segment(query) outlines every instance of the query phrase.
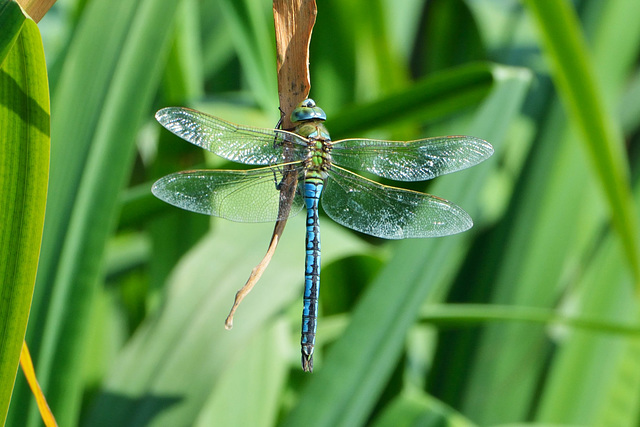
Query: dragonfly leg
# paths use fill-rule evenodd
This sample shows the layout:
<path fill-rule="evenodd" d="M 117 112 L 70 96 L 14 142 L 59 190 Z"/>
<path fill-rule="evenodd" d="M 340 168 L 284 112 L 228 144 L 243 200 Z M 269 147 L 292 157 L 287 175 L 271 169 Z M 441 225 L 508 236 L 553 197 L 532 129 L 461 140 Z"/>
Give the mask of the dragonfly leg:
<path fill-rule="evenodd" d="M 284 174 L 281 168 L 279 168 L 273 167 L 272 170 L 274 178 L 275 187 L 279 192 L 282 188 L 282 187 L 285 177 L 284 179 Z M 277 175 L 277 171 L 281 173 L 283 176 L 283 178 L 279 180 Z"/>
<path fill-rule="evenodd" d="M 275 127 L 277 129 L 281 129 L 281 128 L 285 114 L 281 107 L 279 105 L 278 109 L 280 113 L 280 116 L 278 121 Z M 274 141 L 275 143 L 275 140 Z"/>
<path fill-rule="evenodd" d="M 275 127 L 275 129 L 281 129 L 282 121 L 283 123 L 284 112 L 279 106 L 278 108 L 280 112 L 280 117 Z M 278 136 L 277 134 L 274 138 L 273 143 L 273 148 L 277 148 L 278 146 Z"/>

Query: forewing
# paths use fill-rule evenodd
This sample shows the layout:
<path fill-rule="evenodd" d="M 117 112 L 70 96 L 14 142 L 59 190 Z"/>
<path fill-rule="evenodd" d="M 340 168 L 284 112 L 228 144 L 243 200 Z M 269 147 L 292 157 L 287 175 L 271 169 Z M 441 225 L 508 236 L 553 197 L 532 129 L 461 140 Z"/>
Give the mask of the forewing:
<path fill-rule="evenodd" d="M 327 215 L 340 224 L 366 234 L 387 239 L 419 238 L 444 236 L 463 232 L 472 226 L 472 220 L 466 212 L 451 202 L 428 194 L 382 185 L 333 165 L 329 173 L 322 197 L 322 206 Z"/>
<path fill-rule="evenodd" d="M 270 165 L 282 162 L 289 162 L 303 159 L 306 152 L 306 141 L 298 135 L 283 130 L 256 128 L 237 125 L 192 109 L 180 107 L 169 107 L 159 110 L 156 114 L 157 121 L 168 130 L 180 137 L 219 156 L 234 162 L 255 165 Z"/>
<path fill-rule="evenodd" d="M 279 190 L 278 186 L 283 180 L 283 169 L 279 167 L 267 167 L 247 171 L 227 170 L 197 170 L 180 172 L 168 175 L 155 182 L 152 188 L 152 193 L 161 200 L 180 208 L 195 212 L 219 217 L 238 222 L 268 222 L 277 220 L 297 214 L 303 206 L 302 195 L 295 190 L 290 213 L 286 210 L 280 211 L 280 199 L 282 195 L 287 193 Z"/>
<path fill-rule="evenodd" d="M 431 179 L 437 176 L 464 169 L 479 163 L 491 156 L 494 148 L 487 142 L 478 138 L 467 136 L 444 136 L 404 142 L 400 141 L 389 141 L 365 139 L 348 139 L 337 141 L 332 144 L 332 150 L 331 154 L 333 163 L 356 170 L 365 170 L 379 176 L 399 181 L 421 181 Z"/>

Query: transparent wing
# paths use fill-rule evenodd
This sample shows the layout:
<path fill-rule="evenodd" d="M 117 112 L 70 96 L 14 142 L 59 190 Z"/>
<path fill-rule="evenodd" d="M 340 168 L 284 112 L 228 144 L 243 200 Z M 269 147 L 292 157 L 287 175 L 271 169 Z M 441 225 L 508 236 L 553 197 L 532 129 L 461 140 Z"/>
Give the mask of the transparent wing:
<path fill-rule="evenodd" d="M 466 212 L 451 202 L 428 194 L 382 185 L 333 165 L 329 173 L 322 197 L 322 206 L 328 216 L 342 225 L 373 236 L 390 239 L 416 238 L 444 236 L 463 232 L 472 226 L 472 220 Z"/>
<path fill-rule="evenodd" d="M 467 136 L 444 136 L 405 142 L 362 139 L 348 139 L 337 141 L 332 144 L 332 162 L 341 166 L 359 170 L 365 170 L 382 177 L 400 181 L 419 181 L 431 179 L 437 176 L 464 169 L 479 163 L 491 156 L 494 148 L 487 142 L 478 138 Z"/>
<path fill-rule="evenodd" d="M 156 118 L 161 125 L 178 136 L 223 158 L 236 162 L 254 165 L 270 165 L 283 162 L 302 160 L 306 153 L 306 144 L 305 139 L 293 133 L 276 129 L 268 129 L 240 126 L 206 114 L 198 111 L 180 107 L 169 107 L 159 110 L 156 114 Z"/>
<path fill-rule="evenodd" d="M 198 170 L 181 172 L 168 175 L 155 182 L 152 188 L 152 193 L 161 200 L 180 208 L 195 212 L 219 217 L 238 222 L 270 222 L 297 214 L 303 206 L 302 194 L 295 190 L 290 211 L 279 209 L 280 200 L 287 192 L 281 191 L 283 180 L 283 165 L 243 171 L 231 170 Z M 298 164 L 292 173 L 299 173 Z"/>

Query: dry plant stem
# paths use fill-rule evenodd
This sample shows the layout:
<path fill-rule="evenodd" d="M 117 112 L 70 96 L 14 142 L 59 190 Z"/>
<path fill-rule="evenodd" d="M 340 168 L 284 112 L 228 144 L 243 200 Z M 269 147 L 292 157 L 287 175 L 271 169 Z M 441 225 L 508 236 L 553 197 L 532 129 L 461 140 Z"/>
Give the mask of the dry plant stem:
<path fill-rule="evenodd" d="M 284 129 L 290 129 L 294 127 L 290 121 L 290 115 L 294 108 L 308 96 L 310 88 L 309 63 L 309 46 L 313 27 L 315 23 L 317 10 L 315 0 L 274 0 L 273 5 L 277 53 L 278 86 L 280 107 L 284 115 L 282 124 Z"/>
<path fill-rule="evenodd" d="M 282 128 L 287 129 L 292 129 L 293 125 L 290 121 L 290 114 L 297 105 L 308 96 L 310 87 L 309 68 L 309 46 L 312 29 L 315 22 L 316 10 L 315 0 L 273 0 L 273 7 L 276 39 L 278 84 L 280 108 L 282 113 Z M 279 215 L 281 219 L 276 222 L 270 243 L 267 251 L 261 262 L 253 269 L 247 282 L 236 294 L 234 303 L 225 322 L 225 328 L 231 329 L 233 325 L 233 317 L 237 308 L 246 295 L 251 291 L 269 264 L 285 227 L 297 186 L 298 177 L 297 172 L 290 163 L 292 159 L 284 158 L 282 187 L 279 203 Z"/>
<path fill-rule="evenodd" d="M 268 250 L 261 262 L 253 269 L 247 282 L 236 294 L 234 302 L 229 314 L 225 321 L 225 328 L 230 330 L 233 326 L 233 317 L 237 308 L 246 295 L 250 292 L 261 276 L 270 262 L 279 241 L 279 237 L 284 229 L 284 225 L 286 224 L 286 220 L 284 221 L 277 221 Z"/>
<path fill-rule="evenodd" d="M 283 215 L 284 219 L 276 221 L 270 244 L 266 253 L 262 260 L 252 271 L 249 278 L 245 284 L 236 294 L 234 303 L 225 322 L 225 329 L 231 329 L 233 325 L 233 317 L 237 308 L 246 295 L 250 292 L 268 266 L 283 232 L 291 206 L 297 183 L 297 171 L 293 171 L 288 174 L 285 168 L 285 173 L 283 183 L 288 192 L 285 194 L 281 193 L 279 210 Z M 290 166 L 285 167 L 290 168 Z"/>
<path fill-rule="evenodd" d="M 52 7 L 56 0 L 16 0 L 17 2 L 28 15 L 29 15 L 37 24 L 51 7 Z"/>

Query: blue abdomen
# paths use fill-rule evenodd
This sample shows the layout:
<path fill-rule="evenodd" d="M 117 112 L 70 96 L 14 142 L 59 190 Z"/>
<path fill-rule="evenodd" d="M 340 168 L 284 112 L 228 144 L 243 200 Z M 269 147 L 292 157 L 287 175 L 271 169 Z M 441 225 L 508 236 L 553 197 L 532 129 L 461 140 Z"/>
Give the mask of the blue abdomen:
<path fill-rule="evenodd" d="M 313 368 L 313 353 L 317 323 L 318 297 L 320 281 L 320 238 L 318 205 L 323 186 L 323 180 L 311 178 L 304 181 L 304 196 L 307 212 L 306 232 L 305 285 L 303 304 L 302 329 L 301 343 L 302 349 L 302 364 L 304 370 L 310 372 Z"/>

